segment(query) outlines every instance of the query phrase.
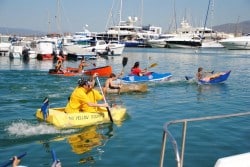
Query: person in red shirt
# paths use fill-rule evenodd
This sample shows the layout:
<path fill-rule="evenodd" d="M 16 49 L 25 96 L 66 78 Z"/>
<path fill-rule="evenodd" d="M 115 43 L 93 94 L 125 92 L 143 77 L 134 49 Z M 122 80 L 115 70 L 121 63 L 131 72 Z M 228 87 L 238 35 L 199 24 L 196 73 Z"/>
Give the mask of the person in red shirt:
<path fill-rule="evenodd" d="M 135 62 L 134 66 L 131 68 L 131 75 L 143 76 L 147 71 L 145 70 L 141 70 L 139 66 L 139 62 Z"/>

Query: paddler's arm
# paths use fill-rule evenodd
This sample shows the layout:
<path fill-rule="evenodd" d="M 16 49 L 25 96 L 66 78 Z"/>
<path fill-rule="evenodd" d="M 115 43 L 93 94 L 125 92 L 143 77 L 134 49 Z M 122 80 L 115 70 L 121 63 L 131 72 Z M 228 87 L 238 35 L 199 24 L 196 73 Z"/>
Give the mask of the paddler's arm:
<path fill-rule="evenodd" d="M 117 79 L 123 76 L 124 72 L 121 72 L 121 73 L 117 75 L 116 79 Z"/>
<path fill-rule="evenodd" d="M 16 157 L 18 156 L 14 156 L 13 159 L 14 159 L 12 165 L 12 167 L 17 167 L 19 164 L 21 160 Z"/>
<path fill-rule="evenodd" d="M 109 107 L 108 103 L 103 103 L 101 104 L 89 102 L 86 104 L 90 107 Z"/>
<path fill-rule="evenodd" d="M 98 75 L 99 74 L 95 73 L 90 77 L 89 81 L 90 79 L 91 85 L 93 88 L 95 85 L 95 79 Z"/>

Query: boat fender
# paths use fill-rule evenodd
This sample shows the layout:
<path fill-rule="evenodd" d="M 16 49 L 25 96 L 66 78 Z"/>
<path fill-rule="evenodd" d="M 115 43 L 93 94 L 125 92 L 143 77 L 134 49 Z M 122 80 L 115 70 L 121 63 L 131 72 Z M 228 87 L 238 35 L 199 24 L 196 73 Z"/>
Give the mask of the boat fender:
<path fill-rule="evenodd" d="M 111 48 L 107 47 L 104 49 L 109 52 L 111 50 L 109 49 Z"/>
<path fill-rule="evenodd" d="M 112 55 L 114 55 L 114 51 L 112 49 L 111 54 Z"/>
<path fill-rule="evenodd" d="M 92 52 L 95 52 L 96 49 L 94 48 L 93 47 Z"/>

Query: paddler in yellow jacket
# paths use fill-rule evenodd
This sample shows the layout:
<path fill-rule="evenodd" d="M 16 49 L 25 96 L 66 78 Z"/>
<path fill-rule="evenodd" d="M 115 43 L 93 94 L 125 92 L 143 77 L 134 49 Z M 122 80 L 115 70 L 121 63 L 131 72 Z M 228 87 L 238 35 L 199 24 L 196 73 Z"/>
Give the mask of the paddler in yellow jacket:
<path fill-rule="evenodd" d="M 78 86 L 76 87 L 72 93 L 68 102 L 65 109 L 65 112 L 69 113 L 76 112 L 97 112 L 97 108 L 100 107 L 108 107 L 108 104 L 106 103 L 99 104 L 96 102 L 103 99 L 103 97 L 97 90 L 93 89 L 95 83 L 94 80 L 97 75 L 98 74 L 94 74 L 92 78 L 92 81 L 81 79 L 79 79 L 78 84 Z"/>

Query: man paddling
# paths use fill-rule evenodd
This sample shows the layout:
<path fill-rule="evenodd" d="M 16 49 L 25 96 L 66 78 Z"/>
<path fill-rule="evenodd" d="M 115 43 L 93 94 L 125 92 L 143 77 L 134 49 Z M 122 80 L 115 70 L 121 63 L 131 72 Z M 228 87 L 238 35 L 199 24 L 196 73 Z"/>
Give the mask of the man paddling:
<path fill-rule="evenodd" d="M 65 112 L 69 113 L 76 112 L 95 112 L 97 111 L 97 107 L 106 107 L 110 106 L 106 103 L 98 104 L 97 101 L 99 101 L 103 99 L 103 97 L 97 90 L 93 89 L 95 83 L 94 81 L 97 76 L 96 72 L 92 77 L 92 81 L 83 79 L 84 78 L 78 80 L 78 85 L 74 90 L 72 93 L 68 102 L 65 109 Z"/>
<path fill-rule="evenodd" d="M 108 89 L 117 89 L 119 90 L 118 93 L 120 93 L 120 88 L 121 90 L 122 84 L 115 84 L 112 82 L 116 80 L 123 75 L 123 72 L 122 72 L 117 76 L 113 73 L 111 73 L 108 79 L 107 79 L 103 88 L 104 93 L 106 94 Z"/>

